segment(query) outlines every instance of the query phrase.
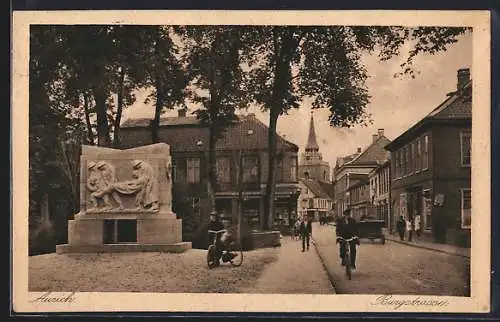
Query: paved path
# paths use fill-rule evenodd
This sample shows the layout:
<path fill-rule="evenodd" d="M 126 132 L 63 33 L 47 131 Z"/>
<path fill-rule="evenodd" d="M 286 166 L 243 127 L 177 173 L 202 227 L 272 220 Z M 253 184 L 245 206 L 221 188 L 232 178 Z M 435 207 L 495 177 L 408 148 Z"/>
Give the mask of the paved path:
<path fill-rule="evenodd" d="M 301 252 L 301 241 L 291 240 L 289 236 L 285 236 L 282 240 L 282 245 L 278 250 L 278 260 L 269 266 L 253 286 L 245 290 L 244 293 L 254 293 L 297 294 L 334 294 L 335 291 L 330 282 L 327 274 L 312 244 L 309 251 Z"/>
<path fill-rule="evenodd" d="M 383 245 L 377 241 L 362 240 L 358 251 L 357 270 L 353 271 L 352 280 L 348 280 L 345 275 L 345 271 L 340 264 L 338 246 L 335 242 L 335 227 L 314 225 L 313 232 L 317 249 L 334 281 L 334 286 L 338 294 L 346 293 L 351 294 L 406 294 L 468 296 L 469 292 L 469 259 L 458 256 L 452 256 L 448 254 L 388 241 Z"/>

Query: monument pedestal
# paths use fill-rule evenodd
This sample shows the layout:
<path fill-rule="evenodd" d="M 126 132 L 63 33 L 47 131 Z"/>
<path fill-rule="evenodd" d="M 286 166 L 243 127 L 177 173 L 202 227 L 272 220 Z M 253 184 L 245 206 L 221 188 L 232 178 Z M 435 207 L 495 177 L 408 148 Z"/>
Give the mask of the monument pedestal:
<path fill-rule="evenodd" d="M 182 242 L 182 221 L 172 213 L 155 213 L 129 212 L 108 212 L 80 214 L 75 215 L 75 219 L 68 222 L 68 244 L 57 245 L 56 249 L 57 253 L 96 252 L 130 252 L 135 251 L 182 252 L 191 248 L 191 242 Z"/>

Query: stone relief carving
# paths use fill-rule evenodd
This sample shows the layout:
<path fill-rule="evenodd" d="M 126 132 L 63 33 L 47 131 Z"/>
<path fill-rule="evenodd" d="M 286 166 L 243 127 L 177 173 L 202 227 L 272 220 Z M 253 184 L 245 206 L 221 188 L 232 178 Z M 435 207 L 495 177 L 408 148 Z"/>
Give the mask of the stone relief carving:
<path fill-rule="evenodd" d="M 154 174 L 154 170 L 150 164 L 142 160 L 134 160 L 132 163 L 132 180 L 129 180 L 121 182 L 117 181 L 114 167 L 109 163 L 102 161 L 97 162 L 91 161 L 88 165 L 89 173 L 87 187 L 90 192 L 90 202 L 93 207 L 87 210 L 88 212 L 120 210 L 131 211 L 138 211 L 159 212 L 159 197 L 158 184 Z M 129 209 L 124 209 L 119 194 L 126 195 L 135 195 L 135 208 Z M 104 208 L 98 208 L 98 199 L 103 199 L 105 206 Z M 110 196 L 119 205 L 114 208 L 110 200 Z"/>
<path fill-rule="evenodd" d="M 132 163 L 133 179 L 128 181 L 117 183 L 115 186 L 116 190 L 123 194 L 136 194 L 135 210 L 142 210 L 146 209 L 152 211 L 159 211 L 158 194 L 158 186 L 154 176 L 154 171 L 150 164 L 141 160 L 134 160 Z"/>
<path fill-rule="evenodd" d="M 88 174 L 87 187 L 90 192 L 90 202 L 92 207 L 86 211 L 90 211 L 90 212 L 99 210 L 103 211 L 107 211 L 115 209 L 119 210 L 124 208 L 120 197 L 114 189 L 114 186 L 117 180 L 116 178 L 114 166 L 106 162 L 102 161 L 96 162 L 92 161 L 88 163 L 89 176 Z M 104 208 L 98 210 L 98 201 L 100 198 L 104 203 Z M 118 206 L 114 206 L 110 199 L 113 199 Z"/>

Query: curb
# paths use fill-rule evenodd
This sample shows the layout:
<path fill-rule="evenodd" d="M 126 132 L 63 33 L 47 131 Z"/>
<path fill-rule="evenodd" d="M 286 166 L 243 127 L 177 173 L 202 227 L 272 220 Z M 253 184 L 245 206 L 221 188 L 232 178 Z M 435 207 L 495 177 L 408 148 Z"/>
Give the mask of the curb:
<path fill-rule="evenodd" d="M 395 238 L 388 236 L 386 236 L 386 240 L 397 243 L 414 247 L 433 251 L 447 254 L 449 255 L 461 257 L 470 259 L 470 256 L 458 253 L 448 251 L 434 248 L 429 246 L 418 244 L 411 243 L 404 241 L 399 240 Z"/>
<path fill-rule="evenodd" d="M 324 270 L 325 270 L 326 273 L 331 285 L 333 290 L 333 294 L 338 294 L 336 290 L 335 281 L 333 276 L 328 269 L 326 265 L 325 261 L 320 252 L 315 240 L 312 237 L 311 240 L 314 247 L 315 251 L 319 258 Z"/>

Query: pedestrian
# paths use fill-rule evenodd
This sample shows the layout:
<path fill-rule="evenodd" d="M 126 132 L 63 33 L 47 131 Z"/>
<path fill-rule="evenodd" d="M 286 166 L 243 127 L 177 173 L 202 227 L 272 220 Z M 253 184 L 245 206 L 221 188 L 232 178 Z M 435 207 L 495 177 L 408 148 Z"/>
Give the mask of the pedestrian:
<path fill-rule="evenodd" d="M 414 219 L 414 227 L 417 237 L 420 237 L 421 229 L 421 218 L 420 214 L 416 214 L 415 218 Z"/>
<path fill-rule="evenodd" d="M 308 216 L 307 215 L 305 221 L 302 221 L 299 228 L 300 234 L 302 241 L 302 252 L 304 252 L 307 245 L 307 250 L 309 250 L 310 240 L 311 235 L 312 237 L 312 225 L 310 220 Z"/>
<path fill-rule="evenodd" d="M 403 216 L 400 216 L 399 220 L 397 222 L 397 227 L 398 233 L 400 237 L 400 240 L 403 241 L 404 239 L 406 224 Z"/>
<path fill-rule="evenodd" d="M 294 234 L 293 232 L 294 239 L 298 240 L 300 235 L 300 227 L 302 220 L 302 219 L 300 216 L 296 221 L 294 225 Z"/>
<path fill-rule="evenodd" d="M 407 222 L 406 223 L 406 229 L 408 232 L 408 241 L 412 242 L 413 226 L 413 222 L 412 218 L 408 218 Z"/>

